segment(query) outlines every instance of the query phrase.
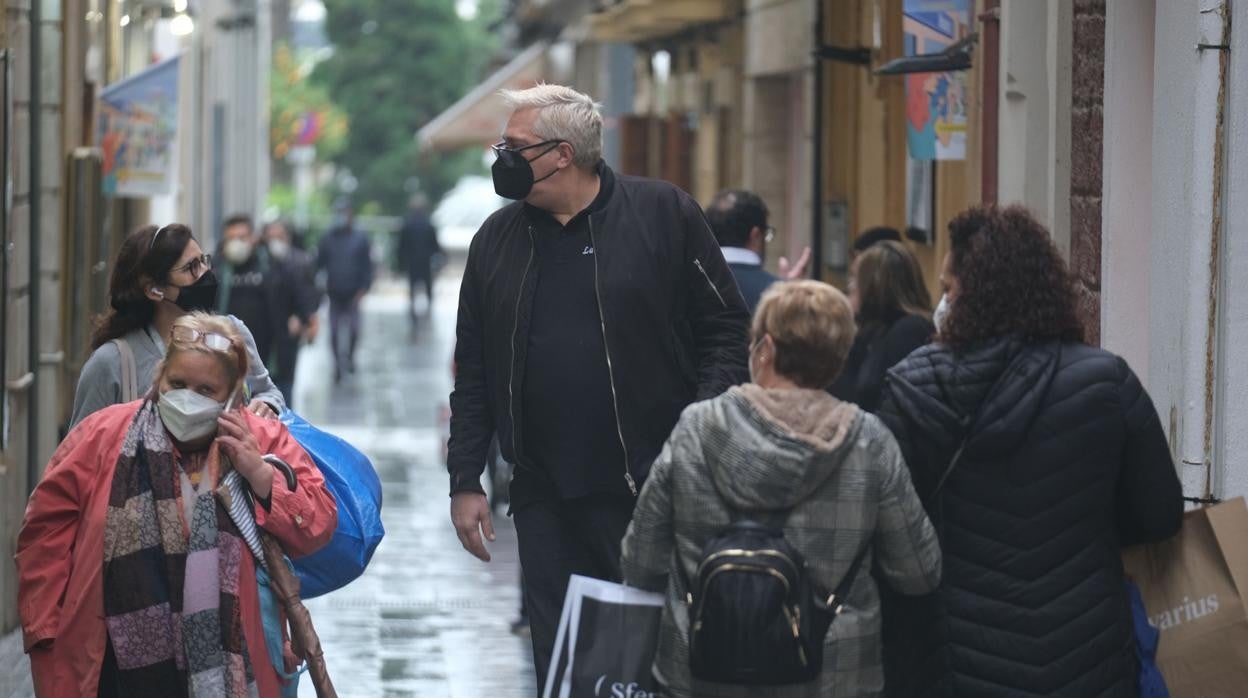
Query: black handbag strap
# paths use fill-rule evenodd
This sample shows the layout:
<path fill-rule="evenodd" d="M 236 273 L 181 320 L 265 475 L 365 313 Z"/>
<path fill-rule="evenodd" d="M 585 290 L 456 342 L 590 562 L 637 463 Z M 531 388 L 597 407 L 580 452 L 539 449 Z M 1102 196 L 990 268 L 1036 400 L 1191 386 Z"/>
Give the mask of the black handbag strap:
<path fill-rule="evenodd" d="M 870 539 L 866 542 L 853 559 L 847 571 L 830 595 L 826 596 L 825 603 L 827 608 L 834 616 L 840 614 L 843 609 L 845 602 L 861 567 L 871 547 Z"/>

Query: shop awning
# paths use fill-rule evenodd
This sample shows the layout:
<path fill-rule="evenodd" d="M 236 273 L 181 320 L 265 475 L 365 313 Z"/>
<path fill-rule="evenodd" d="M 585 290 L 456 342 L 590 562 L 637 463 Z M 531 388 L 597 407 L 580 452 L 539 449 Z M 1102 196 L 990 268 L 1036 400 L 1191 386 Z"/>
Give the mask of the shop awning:
<path fill-rule="evenodd" d="M 415 136 L 423 150 L 436 151 L 452 150 L 469 146 L 486 146 L 497 142 L 510 112 L 497 92 L 502 89 L 526 89 L 541 81 L 547 70 L 547 43 L 538 43 L 528 48 L 486 79 L 466 95 L 419 130 Z"/>
<path fill-rule="evenodd" d="M 734 3 L 729 0 L 619 0 L 608 8 L 589 16 L 592 37 L 602 42 L 634 43 L 676 34 L 694 26 L 731 19 Z"/>

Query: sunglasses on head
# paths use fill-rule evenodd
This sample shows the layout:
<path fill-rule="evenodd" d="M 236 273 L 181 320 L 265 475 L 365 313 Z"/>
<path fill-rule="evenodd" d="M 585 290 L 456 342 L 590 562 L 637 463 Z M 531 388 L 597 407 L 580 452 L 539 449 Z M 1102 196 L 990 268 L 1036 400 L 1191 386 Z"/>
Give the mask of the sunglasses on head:
<path fill-rule="evenodd" d="M 175 326 L 171 333 L 171 339 L 175 342 L 183 344 L 202 344 L 212 350 L 220 352 L 231 352 L 233 348 L 233 341 L 224 335 L 212 332 L 202 332 L 193 328 L 182 326 Z"/>

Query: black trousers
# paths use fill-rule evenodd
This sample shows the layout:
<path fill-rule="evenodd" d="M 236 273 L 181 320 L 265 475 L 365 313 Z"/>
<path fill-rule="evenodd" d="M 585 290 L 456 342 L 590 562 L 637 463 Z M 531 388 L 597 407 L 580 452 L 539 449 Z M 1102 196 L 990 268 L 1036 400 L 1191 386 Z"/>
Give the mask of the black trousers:
<path fill-rule="evenodd" d="M 274 340 L 274 354 L 275 362 L 270 371 L 273 382 L 282 392 L 288 407 L 293 408 L 293 387 L 299 351 L 299 337 L 290 337 L 285 328 L 280 328 L 280 336 Z"/>
<path fill-rule="evenodd" d="M 620 543 L 631 519 L 636 500 L 628 496 L 596 495 L 573 500 L 543 499 L 529 502 L 513 511 L 523 575 L 524 599 L 529 617 L 535 667 L 539 693 L 544 689 L 569 578 L 573 574 L 620 582 Z"/>

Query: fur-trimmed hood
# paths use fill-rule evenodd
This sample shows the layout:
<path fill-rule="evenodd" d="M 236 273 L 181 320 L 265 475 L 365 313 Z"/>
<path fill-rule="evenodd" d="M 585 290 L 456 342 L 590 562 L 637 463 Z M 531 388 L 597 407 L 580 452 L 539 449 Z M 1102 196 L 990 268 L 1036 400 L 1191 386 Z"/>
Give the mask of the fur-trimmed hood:
<path fill-rule="evenodd" d="M 731 448 L 718 454 L 705 454 L 716 488 L 730 506 L 745 511 L 788 509 L 809 497 L 815 489 L 840 467 L 849 452 L 859 426 L 861 412 L 857 406 L 838 400 L 824 391 L 802 389 L 768 390 L 752 383 L 732 388 L 717 404 L 714 417 L 718 427 L 732 433 Z"/>

